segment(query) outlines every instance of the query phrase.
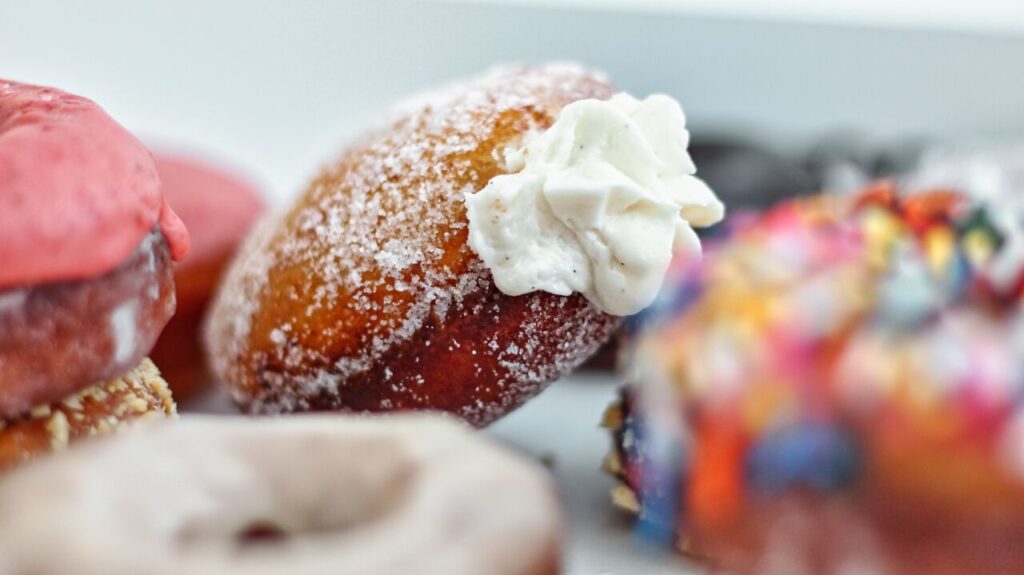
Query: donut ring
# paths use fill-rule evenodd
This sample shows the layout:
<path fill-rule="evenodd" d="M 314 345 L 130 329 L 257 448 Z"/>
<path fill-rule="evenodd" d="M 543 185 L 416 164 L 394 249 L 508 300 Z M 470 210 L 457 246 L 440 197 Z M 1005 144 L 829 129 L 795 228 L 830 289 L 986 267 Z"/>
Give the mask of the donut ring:
<path fill-rule="evenodd" d="M 601 79 L 572 66 L 504 69 L 411 106 L 389 127 L 367 137 L 322 171 L 283 219 L 265 224 L 249 241 L 229 271 L 211 313 L 206 333 L 211 365 L 245 411 L 263 413 L 338 409 L 356 411 L 435 410 L 448 412 L 476 425 L 486 425 L 518 406 L 589 357 L 619 323 L 619 319 L 601 312 L 580 295 L 562 296 L 541 292 L 512 297 L 499 292 L 487 268 L 470 247 L 463 193 L 481 189 L 492 177 L 508 171 L 501 152 L 528 132 L 549 128 L 565 105 L 582 98 L 609 98 L 613 89 Z"/>
<path fill-rule="evenodd" d="M 88 445 L 14 472 L 0 486 L 0 572 L 90 575 L 180 574 L 207 575 L 418 573 L 424 575 L 518 575 L 558 573 L 561 522 L 552 487 L 544 473 L 448 421 L 431 416 L 409 415 L 370 419 L 308 416 L 273 420 L 192 418 L 135 429 L 112 440 Z"/>
<path fill-rule="evenodd" d="M 87 280 L 45 284 L 0 292 L 0 391 L 0 419 L 17 417 L 38 406 L 58 402 L 68 395 L 100 381 L 118 377 L 136 366 L 146 355 L 175 310 L 173 274 L 169 247 L 160 231 L 154 229 L 121 266 L 104 276 Z"/>
<path fill-rule="evenodd" d="M 146 359 L 138 367 L 122 376 L 103 382 L 67 397 L 58 403 L 37 407 L 26 416 L 9 421 L 0 420 L 0 472 L 46 452 L 62 450 L 71 442 L 95 435 L 108 433 L 124 422 L 155 416 L 175 415 L 176 408 L 167 385 L 152 362 Z"/>

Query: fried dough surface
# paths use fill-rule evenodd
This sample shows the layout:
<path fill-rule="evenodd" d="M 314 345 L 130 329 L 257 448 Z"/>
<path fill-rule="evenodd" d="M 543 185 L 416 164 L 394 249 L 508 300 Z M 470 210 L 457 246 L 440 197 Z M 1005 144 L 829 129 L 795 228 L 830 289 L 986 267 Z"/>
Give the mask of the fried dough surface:
<path fill-rule="evenodd" d="M 265 413 L 340 409 L 360 411 L 427 409 L 447 411 L 482 426 L 511 410 L 587 358 L 619 322 L 596 309 L 579 294 L 566 297 L 538 292 L 512 298 L 499 292 L 485 266 L 468 245 L 464 195 L 481 190 L 492 177 L 506 172 L 504 150 L 521 142 L 524 135 L 549 128 L 564 105 L 583 98 L 608 98 L 613 90 L 602 79 L 572 66 L 555 66 L 502 69 L 464 85 L 456 86 L 404 106 L 391 125 L 363 139 L 322 170 L 288 212 L 263 224 L 250 239 L 226 279 L 206 330 L 213 368 L 246 411 Z"/>
<path fill-rule="evenodd" d="M 143 418 L 176 415 L 176 407 L 166 383 L 153 363 L 147 358 L 125 375 L 102 382 L 71 395 L 54 404 L 39 406 L 23 417 L 10 420 L 0 419 L 0 472 L 45 453 L 65 449 L 70 443 L 79 439 L 112 432 L 123 423 Z"/>

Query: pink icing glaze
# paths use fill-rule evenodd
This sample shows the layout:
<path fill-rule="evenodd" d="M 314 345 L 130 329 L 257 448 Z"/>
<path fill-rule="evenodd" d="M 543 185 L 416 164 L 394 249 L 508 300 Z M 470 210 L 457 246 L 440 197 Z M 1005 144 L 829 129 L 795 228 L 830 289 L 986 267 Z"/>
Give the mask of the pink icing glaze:
<path fill-rule="evenodd" d="M 191 257 L 184 265 L 194 262 L 200 264 L 230 254 L 266 208 L 265 202 L 256 187 L 249 182 L 221 168 L 193 158 L 156 152 L 154 157 L 166 200 L 180 216 L 190 230 L 191 246 Z"/>
<path fill-rule="evenodd" d="M 145 147 L 92 101 L 54 89 L 0 80 L 0 263 L 0 289 L 51 282 L 88 279 L 110 272 L 125 261 L 158 222 L 176 260 L 184 259 L 189 249 L 189 237 L 184 225 L 163 199 L 154 162 Z"/>

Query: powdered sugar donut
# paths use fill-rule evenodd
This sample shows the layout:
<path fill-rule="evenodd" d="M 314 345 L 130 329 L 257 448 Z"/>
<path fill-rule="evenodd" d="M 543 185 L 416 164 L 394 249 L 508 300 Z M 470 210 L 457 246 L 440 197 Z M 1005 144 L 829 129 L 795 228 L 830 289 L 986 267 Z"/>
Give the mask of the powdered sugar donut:
<path fill-rule="evenodd" d="M 264 413 L 334 409 L 376 411 L 418 409 L 444 410 L 481 426 L 513 409 L 589 356 L 619 322 L 596 308 L 580 295 L 563 296 L 540 292 L 510 298 L 495 287 L 489 271 L 467 244 L 467 221 L 463 193 L 483 188 L 491 178 L 506 171 L 500 153 L 528 132 L 548 128 L 564 105 L 583 98 L 608 98 L 612 89 L 604 81 L 573 66 L 554 66 L 535 69 L 506 69 L 407 106 L 392 125 L 367 137 L 322 171 L 286 215 L 258 231 L 230 270 L 213 307 L 207 331 L 212 366 L 245 410 Z"/>
<path fill-rule="evenodd" d="M 274 420 L 193 418 L 136 429 L 110 440 L 88 445 L 14 472 L 0 486 L 0 572 L 90 575 L 178 574 L 210 575 L 415 573 L 425 575 L 513 575 L 554 574 L 558 571 L 561 521 L 552 487 L 543 472 L 449 421 L 423 415 L 369 419 L 308 416 Z"/>
<path fill-rule="evenodd" d="M 653 301 L 675 252 L 701 249 L 694 227 L 711 225 L 724 216 L 724 206 L 695 173 L 683 111 L 674 99 L 658 93 L 641 100 L 613 90 L 602 78 L 570 64 L 533 68 L 505 68 L 402 107 L 393 123 L 365 138 L 324 169 L 290 210 L 256 234 L 227 277 L 206 331 L 214 368 L 244 408 L 257 412 L 342 409 L 360 411 L 440 409 L 482 426 L 510 411 L 587 358 L 625 316 L 635 313 Z"/>

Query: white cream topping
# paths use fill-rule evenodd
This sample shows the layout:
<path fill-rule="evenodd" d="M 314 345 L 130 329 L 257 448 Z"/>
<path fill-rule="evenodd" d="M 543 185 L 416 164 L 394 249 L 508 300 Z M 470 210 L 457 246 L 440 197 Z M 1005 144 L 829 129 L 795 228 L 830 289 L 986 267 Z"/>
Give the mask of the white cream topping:
<path fill-rule="evenodd" d="M 114 344 L 114 362 L 121 363 L 126 361 L 135 353 L 137 336 L 136 329 L 137 302 L 133 300 L 122 304 L 113 311 L 109 318 L 111 334 Z"/>
<path fill-rule="evenodd" d="M 692 228 L 711 225 L 724 217 L 724 206 L 704 182 L 693 175 L 697 171 L 687 151 L 689 138 L 683 111 L 677 102 L 666 95 L 653 95 L 642 101 L 622 92 L 607 101 L 581 100 L 566 106 L 550 129 L 526 141 L 523 148 L 507 150 L 505 159 L 513 173 L 494 177 L 483 190 L 466 195 L 470 245 L 491 271 L 497 287 L 507 295 L 519 295 L 539 290 L 561 295 L 579 292 L 608 314 L 633 315 L 654 301 L 674 252 L 700 252 L 700 242 Z"/>
<path fill-rule="evenodd" d="M 0 291 L 0 313 L 10 311 L 22 307 L 27 300 L 29 293 L 29 289 L 13 289 L 6 291 Z"/>

